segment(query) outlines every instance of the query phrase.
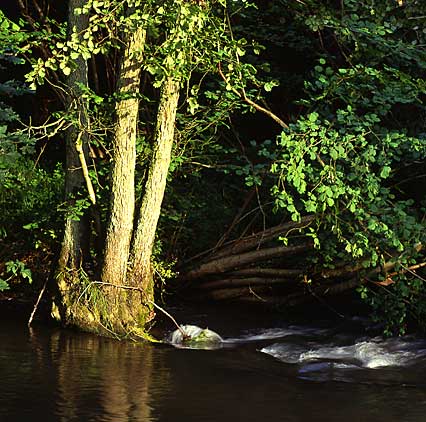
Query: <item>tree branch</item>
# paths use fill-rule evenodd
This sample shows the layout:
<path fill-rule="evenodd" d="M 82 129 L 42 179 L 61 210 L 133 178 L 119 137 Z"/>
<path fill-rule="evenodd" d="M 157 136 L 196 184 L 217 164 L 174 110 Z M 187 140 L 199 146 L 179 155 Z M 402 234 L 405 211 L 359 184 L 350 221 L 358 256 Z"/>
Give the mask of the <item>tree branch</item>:
<path fill-rule="evenodd" d="M 84 133 L 80 131 L 76 140 L 75 145 L 76 150 L 78 153 L 80 163 L 81 163 L 83 175 L 85 180 L 89 195 L 89 197 L 93 205 L 96 205 L 96 197 L 92 182 L 89 175 L 88 168 L 84 153 L 81 139 L 83 134 Z"/>
<path fill-rule="evenodd" d="M 231 90 L 240 98 L 242 99 L 255 109 L 265 114 L 277 123 L 283 128 L 288 129 L 288 125 L 283 121 L 276 115 L 270 111 L 251 100 L 247 96 L 245 92 L 241 93 L 231 86 Z M 218 70 L 219 74 L 224 81 L 229 86 L 230 86 L 229 82 L 226 77 L 223 73 L 221 69 L 220 62 L 218 65 Z"/>

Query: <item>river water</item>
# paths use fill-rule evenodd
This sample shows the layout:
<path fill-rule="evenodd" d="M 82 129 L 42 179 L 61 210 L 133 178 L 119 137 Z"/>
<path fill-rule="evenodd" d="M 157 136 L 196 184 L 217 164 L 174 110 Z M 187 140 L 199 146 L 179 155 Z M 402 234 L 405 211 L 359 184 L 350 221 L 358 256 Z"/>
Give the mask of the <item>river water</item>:
<path fill-rule="evenodd" d="M 0 422 L 41 420 L 46 421 L 145 421 L 184 422 L 221 421 L 270 421 L 419 422 L 426 421 L 426 341 L 410 337 L 386 340 L 379 337 L 365 320 L 325 321 L 314 324 L 287 322 L 275 317 L 259 317 L 249 311 L 229 315 L 222 310 L 209 309 L 185 314 L 172 310 L 187 322 L 210 328 L 220 333 L 225 341 L 218 348 L 211 350 L 177 348 L 169 344 L 145 345 L 117 341 L 36 324 L 30 331 L 23 322 L 0 318 Z M 174 326 L 165 323 L 156 328 L 157 336 L 166 338 Z"/>

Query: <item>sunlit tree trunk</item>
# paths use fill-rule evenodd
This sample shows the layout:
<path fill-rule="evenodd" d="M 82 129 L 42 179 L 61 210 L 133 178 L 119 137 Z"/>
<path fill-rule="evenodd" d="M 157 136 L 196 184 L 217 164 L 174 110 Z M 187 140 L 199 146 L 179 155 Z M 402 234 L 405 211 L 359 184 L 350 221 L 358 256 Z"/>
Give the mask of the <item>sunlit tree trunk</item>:
<path fill-rule="evenodd" d="M 116 121 L 113 141 L 110 210 L 109 220 L 107 228 L 104 258 L 101 277 L 103 281 L 114 284 L 125 284 L 130 244 L 133 230 L 133 221 L 135 205 L 134 178 L 136 159 L 136 143 L 138 116 L 140 76 L 141 72 L 141 54 L 144 47 L 146 36 L 146 30 L 140 27 L 134 33 L 130 34 L 128 42 L 123 54 L 118 81 L 118 91 L 119 99 L 116 106 Z"/>
<path fill-rule="evenodd" d="M 144 194 L 140 209 L 138 222 L 132 247 L 131 278 L 133 284 L 137 285 L 144 290 L 148 298 L 152 298 L 153 282 L 151 263 L 151 258 L 157 225 L 161 210 L 171 158 L 174 136 L 176 113 L 178 104 L 180 83 L 171 77 L 167 77 L 162 87 L 157 117 L 155 143 Z"/>
<path fill-rule="evenodd" d="M 144 27 L 139 27 L 129 33 L 127 44 L 123 53 L 117 87 L 119 97 L 116 107 L 116 117 L 113 141 L 110 208 L 101 276 L 102 282 L 107 283 L 103 288 L 103 293 L 107 301 L 108 325 L 114 333 L 127 336 L 142 335 L 149 311 L 142 302 L 141 298 L 142 292 L 122 288 L 128 285 L 127 273 L 128 269 L 130 245 L 134 227 L 136 143 L 138 120 L 139 95 L 142 61 L 141 57 L 146 39 L 146 31 Z"/>

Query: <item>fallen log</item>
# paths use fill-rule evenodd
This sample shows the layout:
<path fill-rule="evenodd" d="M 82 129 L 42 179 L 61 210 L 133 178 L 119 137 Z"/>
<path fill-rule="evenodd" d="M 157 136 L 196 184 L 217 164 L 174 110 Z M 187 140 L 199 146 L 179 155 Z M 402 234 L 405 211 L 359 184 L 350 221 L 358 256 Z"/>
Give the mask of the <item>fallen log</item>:
<path fill-rule="evenodd" d="M 240 301 L 250 296 L 257 299 L 257 301 L 261 301 L 262 299 L 261 295 L 267 290 L 264 286 L 259 286 L 255 288 L 249 287 L 245 287 L 229 289 L 219 289 L 210 291 L 205 295 L 203 295 L 203 299 L 210 299 L 220 301 Z"/>
<path fill-rule="evenodd" d="M 256 297 L 254 294 L 239 297 L 239 302 L 244 303 L 257 303 L 266 305 L 281 306 L 286 306 L 291 307 L 306 303 L 313 300 L 324 300 L 327 296 L 339 294 L 371 282 L 377 285 L 378 284 L 371 279 L 381 273 L 386 274 L 397 265 L 397 261 L 388 261 L 381 267 L 374 268 L 364 276 L 360 277 L 359 275 L 352 277 L 348 280 L 334 283 L 335 284 L 326 286 L 322 285 L 313 287 L 306 283 L 305 289 L 302 291 L 296 292 L 283 296 L 270 296 L 266 295 Z M 420 264 L 412 267 L 421 267 L 424 265 Z M 399 272 L 405 272 L 404 268 Z"/>
<path fill-rule="evenodd" d="M 294 279 L 284 278 L 269 278 L 251 277 L 246 278 L 228 278 L 211 281 L 203 283 L 197 286 L 198 289 L 203 290 L 211 290 L 227 288 L 243 287 L 258 286 L 267 286 L 276 284 L 297 283 L 298 281 Z"/>
<path fill-rule="evenodd" d="M 283 277 L 297 277 L 306 273 L 306 270 L 298 269 L 290 269 L 268 268 L 248 268 L 244 269 L 238 270 L 228 274 L 231 276 L 245 277 L 249 276 L 258 277 L 270 277 L 274 278 Z"/>
<path fill-rule="evenodd" d="M 323 269 L 321 272 L 318 276 L 325 279 L 342 277 L 342 276 L 355 273 L 365 268 L 362 263 L 363 262 L 360 262 L 353 265 L 345 265 L 330 269 L 332 268 Z"/>
<path fill-rule="evenodd" d="M 202 263 L 193 269 L 183 274 L 182 276 L 185 280 L 190 281 L 208 276 L 214 274 L 219 274 L 243 267 L 245 265 L 254 263 L 278 257 L 289 256 L 308 250 L 312 248 L 312 243 L 306 243 L 298 246 L 281 246 L 263 249 L 247 252 L 241 254 L 228 256 L 214 259 L 208 262 Z"/>
<path fill-rule="evenodd" d="M 314 216 L 304 216 L 300 222 L 289 222 L 276 226 L 270 228 L 246 237 L 240 239 L 236 239 L 225 243 L 219 250 L 213 252 L 212 257 L 215 259 L 229 255 L 240 254 L 249 250 L 254 249 L 267 242 L 275 239 L 281 234 L 287 235 L 289 231 L 301 228 L 306 226 L 314 220 Z"/>

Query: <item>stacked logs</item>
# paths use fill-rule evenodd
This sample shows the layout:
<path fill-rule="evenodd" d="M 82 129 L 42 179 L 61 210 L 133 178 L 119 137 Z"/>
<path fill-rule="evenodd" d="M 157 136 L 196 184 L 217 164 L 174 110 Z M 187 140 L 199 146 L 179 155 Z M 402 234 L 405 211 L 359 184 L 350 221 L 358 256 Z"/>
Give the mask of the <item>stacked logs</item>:
<path fill-rule="evenodd" d="M 316 253 L 312 242 L 307 241 L 305 236 L 298 236 L 300 230 L 311 224 L 315 219 L 311 216 L 305 216 L 298 222 L 287 222 L 235 240 L 221 243 L 214 248 L 191 259 L 189 264 L 180 269 L 179 282 L 190 288 L 191 293 L 201 299 L 275 305 L 294 306 L 313 300 L 322 302 L 324 298 L 354 289 L 365 283 L 372 283 L 380 287 L 386 287 L 394 282 L 394 276 L 402 272 L 413 272 L 426 266 L 426 262 L 418 263 L 407 268 L 401 267 L 397 272 L 393 272 L 402 257 L 397 253 L 390 255 L 389 260 L 376 268 L 368 268 L 368 263 L 360 261 L 349 264 L 345 262 L 335 263 L 333 268 L 326 269 L 322 267 L 316 269 L 309 257 Z M 276 241 L 280 237 L 284 237 L 289 242 L 285 245 Z M 418 244 L 413 248 L 418 252 L 423 250 L 425 246 Z"/>
<path fill-rule="evenodd" d="M 313 221 L 313 217 L 307 215 L 299 222 L 287 222 L 235 240 L 229 241 L 190 260 L 197 263 L 180 268 L 180 281 L 191 287 L 191 292 L 202 299 L 229 300 L 243 302 L 260 302 L 271 303 L 276 301 L 278 297 L 287 297 L 292 294 L 305 290 L 307 280 L 312 269 L 306 267 L 306 258 L 313 250 L 313 244 L 302 236 L 302 241 L 296 236 L 288 236 L 297 233 L 302 228 L 307 226 Z M 276 240 L 280 237 L 285 237 L 292 240 L 286 245 Z"/>

